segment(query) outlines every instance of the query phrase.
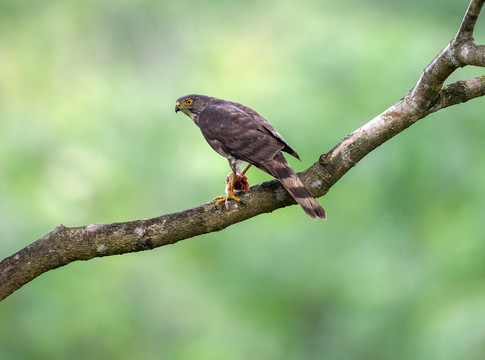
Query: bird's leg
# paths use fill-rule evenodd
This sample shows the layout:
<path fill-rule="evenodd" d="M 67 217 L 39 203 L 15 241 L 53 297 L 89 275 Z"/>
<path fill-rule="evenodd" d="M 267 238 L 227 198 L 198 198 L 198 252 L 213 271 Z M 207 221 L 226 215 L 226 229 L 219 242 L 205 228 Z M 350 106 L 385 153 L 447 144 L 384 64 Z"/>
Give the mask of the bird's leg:
<path fill-rule="evenodd" d="M 251 164 L 248 164 L 244 169 L 242 172 L 237 171 L 236 174 L 236 179 L 234 185 L 234 190 L 237 191 L 241 191 L 245 193 L 249 190 L 249 184 L 245 175 L 247 171 L 251 166 Z M 232 174 L 228 175 L 231 176 L 231 175 Z"/>
<path fill-rule="evenodd" d="M 214 200 L 218 200 L 217 201 L 215 205 L 216 207 L 220 205 L 223 201 L 225 204 L 227 210 L 229 208 L 228 204 L 228 200 L 234 200 L 238 202 L 240 202 L 239 198 L 235 197 L 234 192 L 234 186 L 236 178 L 236 171 L 233 170 L 232 174 L 229 175 L 226 179 L 226 194 L 228 195 L 215 197 Z"/>
<path fill-rule="evenodd" d="M 252 164 L 248 163 L 246 167 L 243 169 L 242 174 L 241 172 L 242 177 L 245 177 L 245 173 L 248 171 Z"/>

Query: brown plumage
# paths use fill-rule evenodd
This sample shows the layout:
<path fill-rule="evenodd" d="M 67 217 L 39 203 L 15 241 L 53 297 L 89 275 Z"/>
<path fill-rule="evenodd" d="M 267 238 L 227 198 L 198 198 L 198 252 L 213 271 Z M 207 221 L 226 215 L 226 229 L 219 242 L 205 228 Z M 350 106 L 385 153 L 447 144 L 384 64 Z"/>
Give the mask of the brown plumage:
<path fill-rule="evenodd" d="M 235 176 L 244 177 L 245 171 L 241 174 L 240 166 L 243 161 L 255 166 L 281 181 L 284 187 L 309 216 L 315 219 L 319 218 L 326 219 L 326 214 L 324 209 L 310 194 L 283 156 L 282 151 L 286 152 L 299 159 L 297 152 L 290 147 L 285 140 L 266 119 L 250 108 L 242 104 L 197 94 L 192 94 L 178 98 L 175 111 L 181 111 L 188 115 L 200 129 L 204 137 L 213 149 L 221 155 L 227 158 L 233 172 L 232 177 L 232 183 L 229 187 L 227 197 L 221 197 L 223 202 L 232 199 L 239 201 L 233 194 Z"/>

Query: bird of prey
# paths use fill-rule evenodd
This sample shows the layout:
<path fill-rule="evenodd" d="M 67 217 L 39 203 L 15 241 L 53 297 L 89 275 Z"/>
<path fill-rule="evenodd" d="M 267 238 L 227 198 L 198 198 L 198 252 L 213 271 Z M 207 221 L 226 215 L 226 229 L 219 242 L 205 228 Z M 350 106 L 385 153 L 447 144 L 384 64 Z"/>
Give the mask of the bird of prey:
<path fill-rule="evenodd" d="M 245 174 L 249 167 L 253 165 L 279 180 L 288 192 L 310 217 L 326 219 L 326 213 L 322 206 L 313 198 L 283 156 L 282 151 L 286 152 L 300 160 L 299 156 L 296 151 L 291 148 L 284 139 L 265 118 L 247 106 L 238 103 L 207 96 L 195 94 L 191 94 L 179 98 L 176 103 L 175 112 L 181 111 L 191 118 L 200 129 L 205 139 L 214 150 L 228 160 L 232 171 L 226 179 L 227 187 L 225 196 L 215 198 L 217 206 L 223 202 L 227 205 L 228 200 L 241 201 L 234 194 L 234 190 L 245 190 L 249 187 Z M 241 173 L 240 168 L 243 162 L 249 163 Z"/>

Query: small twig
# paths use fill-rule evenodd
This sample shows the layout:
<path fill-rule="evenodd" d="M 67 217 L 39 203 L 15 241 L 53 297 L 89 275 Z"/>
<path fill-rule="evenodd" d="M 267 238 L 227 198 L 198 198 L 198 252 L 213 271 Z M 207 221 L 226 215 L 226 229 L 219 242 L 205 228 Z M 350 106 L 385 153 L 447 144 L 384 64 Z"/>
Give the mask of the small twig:
<path fill-rule="evenodd" d="M 464 81 L 460 81 L 444 86 L 438 95 L 438 100 L 430 110 L 430 113 L 437 111 L 450 106 L 460 104 L 475 98 L 480 97 L 485 95 L 485 75 L 483 76 L 477 77 Z"/>
<path fill-rule="evenodd" d="M 468 41 L 473 40 L 473 35 L 474 29 L 482 7 L 485 1 L 479 0 L 472 0 L 469 5 L 466 12 L 455 39 L 459 39 L 463 41 Z"/>

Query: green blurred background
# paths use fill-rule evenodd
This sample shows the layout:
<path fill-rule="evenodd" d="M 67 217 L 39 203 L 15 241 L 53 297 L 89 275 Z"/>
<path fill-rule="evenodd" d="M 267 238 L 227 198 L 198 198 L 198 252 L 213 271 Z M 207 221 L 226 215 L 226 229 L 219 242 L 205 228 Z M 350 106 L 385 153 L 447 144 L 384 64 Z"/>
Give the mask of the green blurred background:
<path fill-rule="evenodd" d="M 151 217 L 196 206 L 223 192 L 228 163 L 210 148 L 189 118 L 173 112 L 176 97 L 195 92 L 243 102 L 266 116 L 302 157 L 303 163 L 289 159 L 296 171 L 304 169 L 345 136 L 397 101 L 413 86 L 421 71 L 456 33 L 468 2 L 327 0 L 222 2 L 218 1 L 47 1 L 1 0 L 0 9 L 0 259 L 10 255 L 62 224 L 70 226 L 115 222 Z M 8 359 L 348 359 L 483 359 L 485 350 L 485 147 L 484 98 L 430 115 L 369 155 L 333 187 L 328 195 L 319 199 L 330 215 L 327 222 L 313 222 L 295 205 L 213 233 L 147 252 L 77 262 L 42 275 L 0 303 L 0 359 Z M 461 69 L 450 81 L 481 75 L 482 69 Z M 251 185 L 270 178 L 255 168 L 249 172 Z M 477 41 L 485 40 L 485 17 L 476 28 Z"/>

